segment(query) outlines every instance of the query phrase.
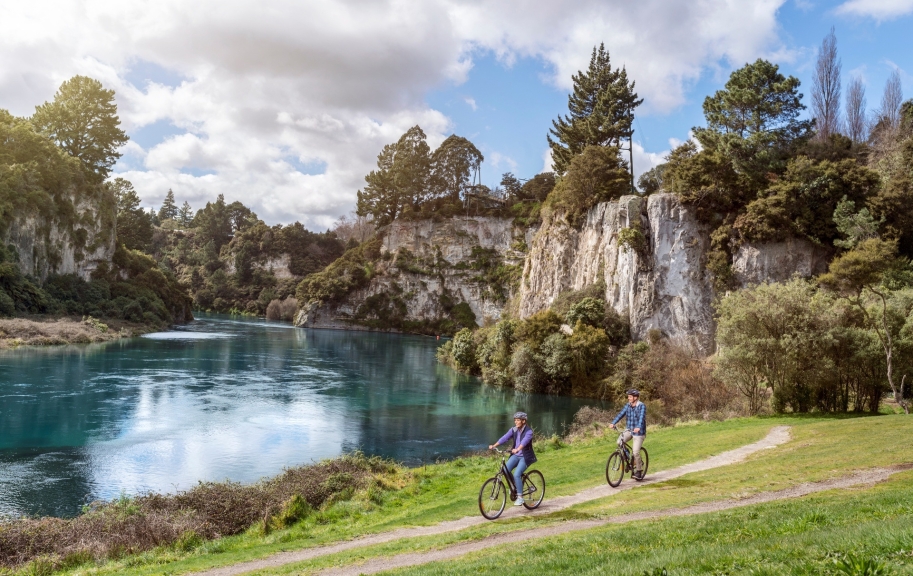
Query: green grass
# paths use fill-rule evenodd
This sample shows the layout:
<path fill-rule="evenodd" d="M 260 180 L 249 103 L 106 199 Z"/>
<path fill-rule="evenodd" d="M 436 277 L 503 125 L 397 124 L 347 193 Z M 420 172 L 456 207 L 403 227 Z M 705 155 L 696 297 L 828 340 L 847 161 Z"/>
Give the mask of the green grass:
<path fill-rule="evenodd" d="M 325 567 L 352 563 L 375 556 L 427 550 L 496 533 L 550 524 L 570 518 L 604 518 L 633 510 L 660 509 L 784 488 L 806 481 L 839 476 L 853 469 L 913 461 L 913 451 L 908 440 L 913 429 L 913 419 L 897 415 L 872 418 L 759 418 L 687 425 L 650 431 L 647 442 L 651 457 L 651 472 L 668 469 L 759 440 L 776 424 L 792 425 L 793 440 L 781 447 L 756 454 L 746 462 L 620 493 L 613 497 L 582 504 L 550 516 L 499 521 L 448 534 L 402 540 L 346 552 L 261 573 L 277 574 L 306 572 Z M 299 549 L 406 526 L 427 525 L 476 514 L 477 487 L 496 470 L 497 460 L 484 457 L 471 457 L 414 470 L 400 470 L 394 479 L 402 488 L 338 502 L 289 529 L 263 536 L 255 531 L 201 545 L 191 551 L 158 550 L 99 566 L 84 566 L 72 571 L 79 574 L 176 574 L 268 556 L 280 550 Z M 708 573 L 681 563 L 690 558 L 712 558 L 721 566 L 752 554 L 768 554 L 764 546 L 777 546 L 777 532 L 758 531 L 756 539 L 733 541 L 688 540 L 708 527 L 690 533 L 687 528 L 708 522 L 725 535 L 739 526 L 739 511 L 686 518 L 638 523 L 638 533 L 645 525 L 653 536 L 639 542 L 638 547 L 656 541 L 656 550 L 644 548 L 645 556 L 662 558 L 668 566 L 681 554 L 680 569 Z M 605 458 L 614 447 L 614 433 L 565 445 L 549 441 L 538 445 L 539 463 L 548 483 L 547 498 L 573 493 L 603 483 Z M 605 554 L 619 554 L 613 543 L 631 528 L 613 527 L 526 544 L 546 555 L 530 568 L 548 573 L 558 569 L 552 550 L 564 559 L 568 550 L 586 549 L 601 541 Z M 505 556 L 492 551 L 447 564 L 444 574 L 493 570 Z M 830 522 L 800 535 L 804 538 L 825 538 L 813 544 L 832 552 L 856 550 L 834 540 L 839 523 Z M 827 518 L 861 517 L 862 503 L 852 498 L 841 504 L 839 494 Z M 759 515 L 812 501 L 829 508 L 830 496 L 817 496 L 788 504 L 771 504 L 754 507 Z M 890 520 L 883 529 L 904 532 L 911 520 L 905 512 Z M 886 486 L 895 486 L 894 498 L 909 498 L 913 493 L 896 480 L 865 494 L 884 492 Z M 637 574 L 662 564 L 634 562 L 613 572 Z M 566 569 L 574 572 L 591 570 L 584 554 Z M 742 573 L 732 567 L 709 572 Z M 592 565 L 596 574 L 604 562 Z M 867 506 L 888 506 L 874 501 Z M 871 554 L 884 554 L 872 548 Z"/>
<path fill-rule="evenodd" d="M 913 574 L 913 473 L 905 472 L 886 483 L 867 490 L 847 490 L 822 493 L 802 499 L 778 502 L 709 514 L 603 527 L 526 543 L 515 553 L 505 554 L 503 550 L 488 550 L 457 560 L 426 565 L 394 572 L 398 574 L 434 574 L 449 575 L 503 572 L 517 574 L 655 574 L 665 568 L 669 574 L 838 574 L 836 562 L 849 557 L 881 563 L 898 574 Z"/>

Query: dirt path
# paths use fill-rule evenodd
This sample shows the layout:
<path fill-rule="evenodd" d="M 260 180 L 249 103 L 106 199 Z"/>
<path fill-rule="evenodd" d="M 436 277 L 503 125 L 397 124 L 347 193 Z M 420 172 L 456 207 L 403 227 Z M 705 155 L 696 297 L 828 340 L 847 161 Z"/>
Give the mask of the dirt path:
<path fill-rule="evenodd" d="M 493 535 L 482 540 L 463 543 L 436 550 L 375 558 L 361 564 L 320 571 L 321 576 L 356 576 L 457 558 L 465 554 L 511 543 L 527 542 L 531 539 L 547 537 L 614 524 L 669 517 L 693 515 L 736 508 L 778 500 L 799 497 L 827 490 L 872 485 L 885 480 L 896 472 L 911 469 L 911 464 L 871 470 L 817 483 L 808 483 L 778 491 L 758 494 L 744 499 L 715 501 L 677 509 L 635 513 L 600 521 L 569 521 L 558 525 Z"/>
<path fill-rule="evenodd" d="M 545 500 L 537 510 L 529 511 L 521 507 L 509 507 L 501 517 L 506 518 L 523 515 L 540 515 L 555 512 L 577 504 L 609 496 L 640 486 L 666 481 L 683 475 L 736 463 L 759 451 L 776 447 L 788 441 L 790 437 L 788 426 L 776 426 L 762 440 L 697 462 L 649 475 L 642 483 L 625 482 L 618 488 L 612 488 L 605 484 L 584 490 L 576 494 Z M 193 574 L 200 576 L 238 576 L 251 571 L 278 567 L 340 552 L 406 538 L 434 535 L 457 531 L 488 522 L 478 514 L 434 525 L 399 529 L 324 546 L 279 553 L 263 559 L 240 563 Z M 434 552 L 396 556 L 378 560 L 392 561 L 414 556 L 416 561 L 401 566 L 434 561 L 428 558 L 436 553 L 442 553 L 472 545 L 486 545 L 491 539 L 464 544 Z M 591 523 L 585 522 L 576 522 L 552 528 L 560 529 L 569 526 L 565 531 L 576 530 L 604 524 L 604 520 Z M 358 567 L 352 567 L 353 572 L 337 572 L 341 574 L 353 574 L 368 573 L 368 568 L 375 560 Z M 396 564 L 374 570 L 378 571 L 400 566 Z M 527 530 L 510 534 L 528 534 Z M 454 554 L 458 556 L 472 550 Z M 454 556 L 445 556 L 437 559 L 444 559 Z"/>

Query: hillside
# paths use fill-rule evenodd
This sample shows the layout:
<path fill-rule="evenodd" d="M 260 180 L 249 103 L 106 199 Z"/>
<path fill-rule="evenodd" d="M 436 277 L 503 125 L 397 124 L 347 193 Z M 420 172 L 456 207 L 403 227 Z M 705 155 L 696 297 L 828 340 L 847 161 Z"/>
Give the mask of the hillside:
<path fill-rule="evenodd" d="M 913 516 L 909 503 L 913 457 L 909 445 L 910 421 L 901 414 L 862 418 L 761 418 L 690 424 L 651 430 L 647 444 L 652 462 L 646 483 L 623 481 L 620 491 L 606 487 L 603 475 L 606 457 L 613 448 L 614 435 L 598 414 L 582 421 L 570 440 L 541 439 L 536 447 L 547 483 L 546 501 L 539 512 L 512 512 L 494 523 L 481 519 L 476 509 L 477 487 L 494 471 L 497 461 L 487 456 L 473 456 L 411 470 L 381 466 L 347 492 L 289 521 L 269 521 L 270 527 L 211 542 L 185 537 L 176 545 L 163 545 L 153 551 L 97 563 L 84 556 L 69 571 L 82 574 L 184 574 L 223 566 L 219 574 L 237 574 L 257 567 L 259 574 L 308 573 L 347 569 L 369 573 L 378 568 L 416 565 L 411 572 L 461 574 L 492 570 L 504 560 L 500 543 L 523 542 L 524 549 L 536 551 L 513 559 L 527 569 L 553 573 L 598 573 L 608 568 L 621 573 L 656 573 L 687 574 L 736 573 L 751 568 L 769 573 L 840 573 L 839 564 L 865 563 L 901 574 L 912 572 L 909 537 Z M 869 448 L 863 463 L 848 446 L 875 427 L 884 432 L 881 442 Z M 237 563 L 272 558 L 261 565 Z M 140 510 L 126 515 L 144 522 Z M 436 558 L 447 558 L 445 562 L 427 565 Z"/>

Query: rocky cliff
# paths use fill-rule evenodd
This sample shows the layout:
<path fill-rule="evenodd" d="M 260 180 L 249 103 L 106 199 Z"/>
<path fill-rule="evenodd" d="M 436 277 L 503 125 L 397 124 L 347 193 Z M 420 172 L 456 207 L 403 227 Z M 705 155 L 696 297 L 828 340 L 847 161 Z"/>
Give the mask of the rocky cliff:
<path fill-rule="evenodd" d="M 102 262 L 111 263 L 115 248 L 116 207 L 113 197 L 107 190 L 97 190 L 92 194 L 78 191 L 74 186 L 71 192 L 56 199 L 53 215 L 42 214 L 37 211 L 25 211 L 15 214 L 2 234 L 3 243 L 14 248 L 19 267 L 23 274 L 35 277 L 42 281 L 50 274 L 76 274 L 86 280 Z"/>
<path fill-rule="evenodd" d="M 626 196 L 616 201 L 599 204 L 590 210 L 582 227 L 578 230 L 553 216 L 546 219 L 533 241 L 525 264 L 519 293 L 521 317 L 527 317 L 548 307 L 561 292 L 580 289 L 604 281 L 606 288 L 606 302 L 629 320 L 634 340 L 644 339 L 650 330 L 657 329 L 672 340 L 705 354 L 713 352 L 715 326 L 713 315 L 714 291 L 711 276 L 706 270 L 706 258 L 710 245 L 708 229 L 697 221 L 693 212 L 672 194 L 655 194 L 647 197 Z M 737 279 L 744 284 L 787 279 L 795 273 L 806 276 L 822 272 L 827 263 L 827 251 L 804 240 L 791 240 L 786 242 L 742 247 L 735 257 L 733 267 Z"/>
<path fill-rule="evenodd" d="M 341 328 L 401 326 L 408 330 L 431 332 L 444 320 L 451 319 L 467 324 L 470 310 L 476 324 L 481 324 L 485 319 L 498 320 L 511 294 L 511 278 L 517 279 L 524 259 L 526 247 L 532 239 L 532 230 L 514 227 L 511 219 L 488 217 L 458 217 L 445 220 L 397 221 L 381 231 L 380 259 L 374 265 L 371 279 L 367 286 L 349 293 L 342 301 L 330 303 L 304 302 L 295 323 L 299 326 Z M 455 309 L 461 318 L 454 318 Z"/>

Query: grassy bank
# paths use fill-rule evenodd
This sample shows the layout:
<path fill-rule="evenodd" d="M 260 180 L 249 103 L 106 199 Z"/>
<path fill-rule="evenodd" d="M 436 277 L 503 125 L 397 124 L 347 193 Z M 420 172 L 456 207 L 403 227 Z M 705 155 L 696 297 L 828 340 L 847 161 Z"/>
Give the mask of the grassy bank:
<path fill-rule="evenodd" d="M 810 566 L 804 573 L 820 573 L 848 554 L 903 568 L 901 550 L 911 551 L 913 542 L 900 545 L 913 520 L 913 506 L 900 503 L 912 496 L 911 473 L 905 472 L 872 490 L 835 491 L 793 501 L 760 505 L 728 512 L 595 529 L 525 544 L 523 556 L 510 555 L 511 570 L 518 567 L 546 572 L 594 573 L 613 565 L 617 574 L 639 574 L 666 566 L 673 573 L 742 573 L 738 567 L 761 561 L 773 573 L 783 573 L 783 566 L 793 566 L 805 547 L 815 552 L 801 560 Z M 262 573 L 305 573 L 320 568 L 354 563 L 373 557 L 435 549 L 452 543 L 477 540 L 494 533 L 544 526 L 572 519 L 607 519 L 635 510 L 659 510 L 726 498 L 735 498 L 843 475 L 849 471 L 913 461 L 913 450 L 907 440 L 913 430 L 913 419 L 895 415 L 864 418 L 758 418 L 686 425 L 650 431 L 651 471 L 671 468 L 756 441 L 778 423 L 792 426 L 792 440 L 779 448 L 758 453 L 743 463 L 698 473 L 578 505 L 550 515 L 489 523 L 450 533 L 395 541 L 340 553 Z M 396 468 L 372 475 L 352 491 L 324 502 L 284 527 L 278 522 L 259 522 L 237 535 L 214 540 L 190 539 L 100 563 L 86 557 L 66 571 L 75 574 L 177 574 L 269 556 L 278 551 L 300 549 L 407 526 L 428 525 L 476 514 L 477 487 L 497 466 L 491 457 L 474 456 L 416 469 Z M 611 449 L 614 434 L 597 425 L 569 444 L 553 439 L 536 447 L 548 484 L 547 499 L 601 484 L 605 458 Z M 434 567 L 435 572 L 455 574 L 494 570 L 506 559 L 502 551 L 491 550 Z M 643 534 L 633 543 L 627 534 Z M 35 563 L 21 573 L 34 573 Z M 429 573 L 429 566 L 411 572 Z M 857 531 L 861 522 L 870 530 Z"/>
<path fill-rule="evenodd" d="M 137 336 L 164 328 L 144 324 L 114 319 L 107 319 L 103 322 L 91 317 L 36 317 L 0 319 L 0 349 L 24 346 L 37 346 L 96 343 Z"/>

